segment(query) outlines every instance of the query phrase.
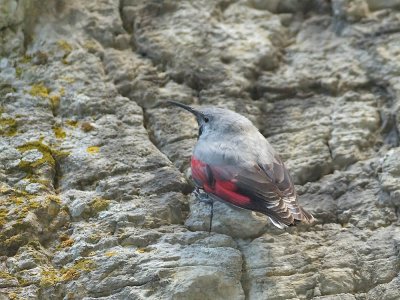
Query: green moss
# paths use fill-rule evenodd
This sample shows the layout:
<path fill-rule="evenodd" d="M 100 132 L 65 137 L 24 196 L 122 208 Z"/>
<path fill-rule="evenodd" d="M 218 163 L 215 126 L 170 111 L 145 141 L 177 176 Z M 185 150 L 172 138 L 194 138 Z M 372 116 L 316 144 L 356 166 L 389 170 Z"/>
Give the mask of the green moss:
<path fill-rule="evenodd" d="M 31 90 L 30 88 L 29 94 L 33 96 L 38 96 L 43 98 L 47 98 L 49 95 L 50 91 L 51 90 L 42 84 L 44 83 L 38 83 L 40 84 L 36 84 L 32 85 Z"/>

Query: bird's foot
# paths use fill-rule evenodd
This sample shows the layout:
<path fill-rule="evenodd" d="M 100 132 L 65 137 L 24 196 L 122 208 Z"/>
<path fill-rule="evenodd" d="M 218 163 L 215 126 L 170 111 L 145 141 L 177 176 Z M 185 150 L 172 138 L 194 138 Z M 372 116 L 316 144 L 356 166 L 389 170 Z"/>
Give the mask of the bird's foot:
<path fill-rule="evenodd" d="M 194 192 L 194 196 L 195 195 L 197 200 L 199 200 L 199 201 L 207 204 L 210 205 L 211 210 L 210 213 L 210 221 L 209 228 L 209 232 L 210 234 L 212 229 L 213 213 L 213 201 L 206 192 L 201 192 L 199 188 L 196 188 Z"/>
<path fill-rule="evenodd" d="M 211 199 L 207 193 L 203 192 L 198 188 L 196 188 L 193 193 L 198 201 L 205 203 L 210 205 L 213 204 L 213 200 Z"/>

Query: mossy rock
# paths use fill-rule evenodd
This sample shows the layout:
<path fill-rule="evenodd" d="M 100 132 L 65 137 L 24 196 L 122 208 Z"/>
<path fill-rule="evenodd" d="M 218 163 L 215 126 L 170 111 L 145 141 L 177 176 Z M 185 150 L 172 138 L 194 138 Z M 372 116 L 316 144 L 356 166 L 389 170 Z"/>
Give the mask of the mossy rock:
<path fill-rule="evenodd" d="M 17 132 L 18 125 L 16 120 L 12 118 L 4 118 L 0 117 L 0 136 L 10 136 L 8 137 L 14 136 L 18 133 Z"/>
<path fill-rule="evenodd" d="M 41 152 L 43 156 L 42 158 L 34 162 L 21 161 L 19 164 L 19 167 L 28 171 L 32 171 L 32 169 L 36 168 L 44 164 L 48 164 L 54 168 L 56 163 L 56 159 L 68 156 L 69 154 L 68 152 L 60 151 L 53 149 L 40 141 L 29 142 L 16 148 L 22 153 L 27 151 L 35 149 Z"/>
<path fill-rule="evenodd" d="M 50 91 L 51 90 L 42 83 L 38 83 L 40 84 L 35 84 L 31 86 L 31 88 L 29 92 L 30 95 L 38 97 L 47 98 L 49 95 Z"/>
<path fill-rule="evenodd" d="M 3 84 L 5 83 L 1 84 L 0 85 L 0 97 L 4 97 L 7 94 L 16 92 L 16 90 L 13 86 L 9 84 Z"/>
<path fill-rule="evenodd" d="M 110 201 L 102 198 L 96 198 L 89 204 L 88 208 L 82 215 L 85 219 L 96 216 L 102 211 L 106 210 L 109 206 Z"/>
<path fill-rule="evenodd" d="M 58 270 L 54 268 L 47 268 L 42 270 L 42 275 L 40 283 L 41 287 L 48 287 L 57 285 L 59 283 L 73 280 L 79 278 L 81 274 L 92 271 L 96 266 L 93 260 L 89 259 L 81 259 L 76 262 L 70 267 L 63 267 L 62 269 Z"/>

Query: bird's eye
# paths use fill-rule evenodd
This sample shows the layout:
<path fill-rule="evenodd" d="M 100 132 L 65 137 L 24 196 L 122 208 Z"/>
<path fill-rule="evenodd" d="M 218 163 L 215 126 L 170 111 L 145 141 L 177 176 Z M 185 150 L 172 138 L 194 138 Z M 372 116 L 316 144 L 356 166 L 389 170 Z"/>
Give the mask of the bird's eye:
<path fill-rule="evenodd" d="M 207 124 L 209 122 L 209 118 L 208 117 L 204 117 L 204 120 Z"/>

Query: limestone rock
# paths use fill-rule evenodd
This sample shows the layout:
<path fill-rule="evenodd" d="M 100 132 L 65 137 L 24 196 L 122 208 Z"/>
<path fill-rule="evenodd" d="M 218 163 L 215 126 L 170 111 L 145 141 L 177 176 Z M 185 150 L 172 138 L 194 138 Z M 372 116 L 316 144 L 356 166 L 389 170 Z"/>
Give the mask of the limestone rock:
<path fill-rule="evenodd" d="M 347 0 L 281 1 L 240 0 L 196 1 L 99 0 L 95 1 L 0 1 L 0 299 L 328 299 L 387 300 L 400 298 L 400 234 L 399 219 L 400 197 L 400 112 L 398 1 Z M 232 109 L 248 117 L 281 155 L 293 176 L 301 204 L 316 217 L 316 224 L 278 229 L 271 225 L 267 217 L 217 202 L 212 207 L 194 199 L 190 168 L 190 157 L 197 138 L 197 125 L 193 116 L 167 104 L 169 99 L 195 106 L 212 105 Z"/>

